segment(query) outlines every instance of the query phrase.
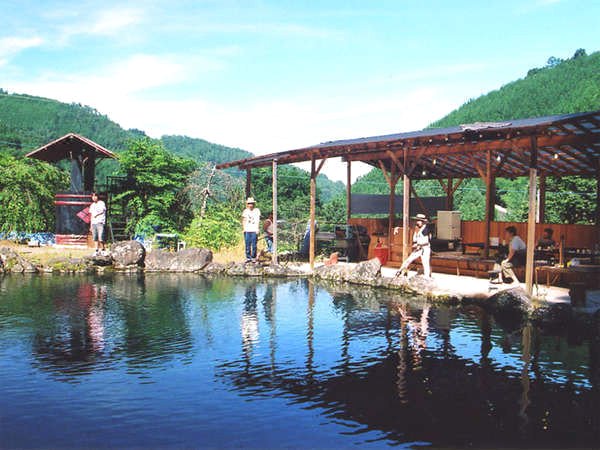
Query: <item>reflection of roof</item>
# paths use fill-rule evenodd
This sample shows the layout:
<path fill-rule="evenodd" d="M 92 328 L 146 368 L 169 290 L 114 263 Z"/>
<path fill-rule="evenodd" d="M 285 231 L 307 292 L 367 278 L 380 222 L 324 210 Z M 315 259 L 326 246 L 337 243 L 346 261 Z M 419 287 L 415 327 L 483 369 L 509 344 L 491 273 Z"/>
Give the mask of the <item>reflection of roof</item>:
<path fill-rule="evenodd" d="M 379 168 L 383 164 L 387 170 L 403 161 L 404 150 L 410 164 L 405 170 L 411 178 L 439 178 L 454 177 L 463 178 L 480 177 L 480 167 L 485 167 L 487 154 L 491 151 L 492 167 L 497 176 L 511 177 L 527 175 L 532 157 L 532 139 L 536 140 L 535 156 L 539 170 L 550 175 L 575 175 L 594 176 L 596 172 L 595 161 L 600 155 L 600 110 L 580 113 L 520 119 L 503 122 L 479 122 L 452 127 L 431 129 L 378 136 L 331 141 L 304 148 L 248 158 L 216 165 L 218 169 L 233 167 L 245 169 L 270 165 L 274 161 L 285 164 L 328 158 L 341 157 L 347 161 L 361 161 Z"/>
<path fill-rule="evenodd" d="M 49 162 L 56 162 L 65 159 L 70 159 L 71 155 L 91 151 L 95 153 L 96 158 L 116 158 L 115 154 L 107 149 L 85 137 L 74 133 L 70 133 L 43 146 L 27 154 L 26 156 Z"/>

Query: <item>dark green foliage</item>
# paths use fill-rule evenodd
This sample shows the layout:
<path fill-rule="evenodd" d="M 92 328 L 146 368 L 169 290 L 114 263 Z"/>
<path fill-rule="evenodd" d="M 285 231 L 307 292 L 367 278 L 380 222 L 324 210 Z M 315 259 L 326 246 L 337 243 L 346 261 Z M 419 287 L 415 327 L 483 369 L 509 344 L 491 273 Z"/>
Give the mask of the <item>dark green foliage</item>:
<path fill-rule="evenodd" d="M 221 163 L 251 157 L 252 153 L 246 151 L 238 148 L 234 148 L 212 143 L 202 139 L 192 138 L 186 136 L 170 135 L 164 135 L 161 139 L 166 149 L 179 156 L 198 161 L 209 161 L 215 163 Z"/>
<path fill-rule="evenodd" d="M 317 218 L 319 223 L 342 224 L 346 223 L 346 195 L 341 195 L 334 198 L 330 201 L 324 204 L 317 212 Z"/>
<path fill-rule="evenodd" d="M 546 221 L 558 223 L 594 223 L 595 213 L 596 194 L 594 187 L 596 180 L 591 180 L 578 177 L 552 177 L 547 179 L 546 184 L 547 193 L 546 198 Z"/>
<path fill-rule="evenodd" d="M 310 195 L 310 178 L 307 172 L 293 166 L 288 165 L 278 167 L 278 218 L 287 221 L 306 221 L 309 215 Z M 261 168 L 252 171 L 252 194 L 257 201 L 257 205 L 261 210 L 265 214 L 272 209 L 272 168 Z M 321 201 L 318 187 L 317 192 L 317 207 L 320 207 Z"/>
<path fill-rule="evenodd" d="M 585 50 L 577 52 L 578 57 L 560 62 L 557 58 L 550 58 L 549 65 L 524 78 L 510 83 L 497 90 L 470 101 L 445 117 L 433 123 L 430 127 L 445 127 L 481 121 L 499 121 L 522 118 L 589 111 L 600 109 L 600 51 L 585 57 Z"/>
<path fill-rule="evenodd" d="M 242 236 L 241 229 L 241 205 L 236 209 L 233 204 L 211 202 L 205 218 L 195 217 L 185 232 L 184 238 L 188 246 L 195 247 L 208 248 L 214 251 L 229 247 L 234 246 L 240 241 Z"/>
<path fill-rule="evenodd" d="M 26 159 L 0 154 L 0 231 L 17 231 L 32 232 L 54 230 L 55 217 L 54 208 L 54 196 L 56 192 L 68 188 L 68 179 L 65 173 L 50 165 L 34 160 Z"/>
<path fill-rule="evenodd" d="M 127 150 L 119 154 L 120 174 L 127 176 L 131 181 L 130 188 L 115 197 L 115 201 L 124 201 L 129 219 L 130 232 L 134 231 L 139 234 L 147 234 L 152 232 L 154 227 L 159 227 L 163 231 L 171 231 L 180 230 L 186 227 L 192 219 L 191 209 L 184 191 L 188 178 L 197 165 L 194 161 L 178 157 L 167 151 L 159 141 L 145 138 L 131 141 Z"/>
<path fill-rule="evenodd" d="M 14 95 L 0 94 L 0 124 L 11 133 L 15 133 L 19 136 L 22 143 L 22 149 L 28 151 L 45 144 L 70 132 L 78 133 L 93 140 L 106 148 L 116 151 L 124 149 L 127 141 L 136 133 L 130 133 L 91 107 L 78 104 L 68 104 L 49 99 L 26 95 Z M 0 141 L 11 141 L 10 136 L 4 133 L 0 126 Z"/>

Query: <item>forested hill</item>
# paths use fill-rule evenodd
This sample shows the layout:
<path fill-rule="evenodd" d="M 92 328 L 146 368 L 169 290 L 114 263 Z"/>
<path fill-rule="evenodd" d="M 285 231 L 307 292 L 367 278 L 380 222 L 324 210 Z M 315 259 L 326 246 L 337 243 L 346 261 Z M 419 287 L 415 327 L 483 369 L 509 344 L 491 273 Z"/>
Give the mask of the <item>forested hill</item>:
<path fill-rule="evenodd" d="M 145 136 L 144 131 L 133 129 L 126 130 L 93 108 L 79 104 L 67 104 L 51 99 L 26 95 L 9 94 L 0 88 L 0 152 L 6 152 L 20 156 L 70 132 L 75 132 L 91 139 L 109 149 L 118 152 L 125 150 L 128 139 Z M 213 143 L 202 139 L 173 135 L 165 135 L 160 139 L 167 150 L 177 155 L 202 163 L 207 162 L 218 163 L 250 157 L 253 153 L 237 148 L 233 148 Z M 343 183 L 333 182 L 322 174 L 319 179 L 321 201 L 328 201 L 344 192 Z M 281 173 L 281 177 L 308 177 L 306 172 L 291 166 Z M 103 165 L 101 178 L 116 168 L 113 164 Z M 242 172 L 230 171 L 234 174 Z"/>
<path fill-rule="evenodd" d="M 111 150 L 119 152 L 125 148 L 128 139 L 146 135 L 143 131 L 132 129 L 126 130 L 93 108 L 79 104 L 68 104 L 45 98 L 26 95 L 10 95 L 0 89 L 0 150 L 10 149 L 14 153 L 21 154 L 45 144 L 70 132 L 74 132 L 87 137 Z M 166 148 L 176 154 L 201 162 L 212 162 L 216 163 L 251 156 L 251 152 L 212 143 L 205 140 L 181 136 L 163 136 L 162 140 Z"/>
<path fill-rule="evenodd" d="M 554 57 L 549 58 L 546 67 L 530 69 L 525 77 L 505 85 L 499 89 L 469 101 L 443 118 L 431 124 L 431 128 L 454 126 L 479 121 L 501 121 L 522 118 L 600 110 L 600 51 L 588 55 L 580 48 L 571 58 L 564 60 Z M 595 180 L 572 177 L 555 178 L 551 177 L 547 180 L 547 218 L 548 222 L 592 223 L 595 209 Z M 527 179 L 510 180 L 497 179 L 496 202 L 508 209 L 507 220 L 527 220 Z M 484 212 L 485 189 L 480 179 L 465 180 L 455 195 L 455 204 L 466 220 L 481 220 Z M 380 170 L 374 169 L 354 183 L 352 189 L 356 193 L 369 193 L 388 194 L 388 186 Z M 420 195 L 444 195 L 437 182 L 417 181 L 414 186 Z"/>
<path fill-rule="evenodd" d="M 229 147 L 217 144 L 201 139 L 184 136 L 174 135 L 165 135 L 160 138 L 166 148 L 177 155 L 196 160 L 198 160 L 201 154 L 201 161 L 210 161 L 215 163 L 219 163 L 246 158 L 254 155 L 242 149 Z"/>
<path fill-rule="evenodd" d="M 130 138 L 144 133 L 138 130 L 125 130 L 107 117 L 90 107 L 77 104 L 68 104 L 50 99 L 25 95 L 11 95 L 0 89 L 0 150 L 11 150 L 15 153 L 23 153 L 41 146 L 70 132 L 81 134 L 112 150 L 119 151 L 125 148 L 125 142 Z"/>
<path fill-rule="evenodd" d="M 517 80 L 478 98 L 469 101 L 443 118 L 430 125 L 435 128 L 452 126 L 480 121 L 498 121 L 559 114 L 566 114 L 600 109 L 600 51 L 586 56 L 584 49 L 579 49 L 571 59 L 563 60 L 552 56 L 545 67 L 530 69 L 525 78 Z"/>

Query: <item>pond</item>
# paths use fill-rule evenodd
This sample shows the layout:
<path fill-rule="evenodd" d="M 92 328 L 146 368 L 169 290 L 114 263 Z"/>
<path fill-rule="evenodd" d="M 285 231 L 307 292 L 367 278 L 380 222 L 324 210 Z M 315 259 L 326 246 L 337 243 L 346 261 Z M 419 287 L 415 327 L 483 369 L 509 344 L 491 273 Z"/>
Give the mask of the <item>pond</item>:
<path fill-rule="evenodd" d="M 432 306 L 422 301 L 366 289 L 323 286 L 308 280 L 266 281 L 156 274 L 127 276 L 6 276 L 0 279 L 0 448 L 57 447 L 164 447 L 326 448 L 407 446 L 572 447 L 597 445 L 600 437 L 600 342 L 597 334 L 568 326 L 544 330 L 493 316 L 479 307 Z"/>

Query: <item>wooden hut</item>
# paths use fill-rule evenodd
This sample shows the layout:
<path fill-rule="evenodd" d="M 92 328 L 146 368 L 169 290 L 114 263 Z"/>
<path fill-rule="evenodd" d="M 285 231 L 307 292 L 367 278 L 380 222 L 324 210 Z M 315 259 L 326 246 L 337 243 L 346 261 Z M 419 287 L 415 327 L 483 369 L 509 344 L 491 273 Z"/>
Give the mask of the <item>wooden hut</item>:
<path fill-rule="evenodd" d="M 74 133 L 70 133 L 29 153 L 25 156 L 52 163 L 56 163 L 67 159 L 70 163 L 70 191 L 56 193 L 54 202 L 56 209 L 56 245 L 67 245 L 88 246 L 89 220 L 88 208 L 91 202 L 91 194 L 94 189 L 95 179 L 95 171 L 98 160 L 105 158 L 116 158 L 115 154 L 98 144 L 84 137 Z"/>
<path fill-rule="evenodd" d="M 221 164 L 217 168 L 238 167 L 247 171 L 247 192 L 251 187 L 251 169 L 272 165 L 274 177 L 274 214 L 276 214 L 276 165 L 311 161 L 310 206 L 311 228 L 310 262 L 313 266 L 315 249 L 314 232 L 316 177 L 328 158 L 341 157 L 347 164 L 347 185 L 348 221 L 357 220 L 351 218 L 351 162 L 360 161 L 381 169 L 393 194 L 398 183 L 403 182 L 402 227 L 401 238 L 396 242 L 390 241 L 390 262 L 395 263 L 409 255 L 409 239 L 410 195 L 416 195 L 410 184 L 413 180 L 437 179 L 446 192 L 448 209 L 452 209 L 453 195 L 463 179 L 480 177 L 486 185 L 485 221 L 465 224 L 462 231 L 463 240 L 476 239 L 482 242 L 484 255 L 489 255 L 490 237 L 497 228 L 506 225 L 493 222 L 494 193 L 494 180 L 498 177 L 512 178 L 525 176 L 529 178 L 529 210 L 527 223 L 519 226 L 526 237 L 527 255 L 525 277 L 527 292 L 532 293 L 536 228 L 545 226 L 536 224 L 537 209 L 543 224 L 545 204 L 545 176 L 575 175 L 596 178 L 600 193 L 600 110 L 582 113 L 522 119 L 490 123 L 483 122 L 446 128 L 430 129 L 388 135 L 328 142 L 300 149 L 253 157 Z M 572 225 L 560 225 L 562 234 L 577 241 L 582 246 L 591 247 L 600 240 L 600 194 L 597 193 L 596 226 Z M 395 195 L 389 195 L 389 217 L 384 228 L 390 238 L 395 225 Z M 402 252 L 394 252 L 394 245 L 401 245 Z M 540 193 L 538 206 L 537 191 L 538 182 Z M 375 222 L 368 226 L 382 226 Z"/>

